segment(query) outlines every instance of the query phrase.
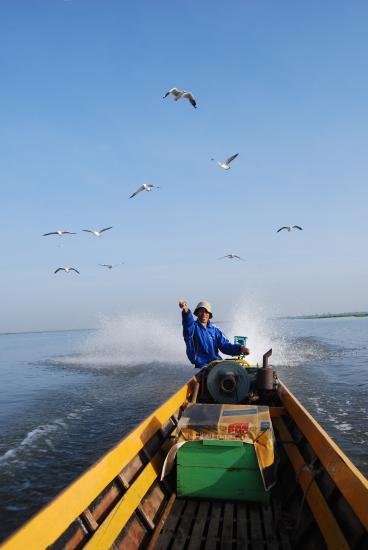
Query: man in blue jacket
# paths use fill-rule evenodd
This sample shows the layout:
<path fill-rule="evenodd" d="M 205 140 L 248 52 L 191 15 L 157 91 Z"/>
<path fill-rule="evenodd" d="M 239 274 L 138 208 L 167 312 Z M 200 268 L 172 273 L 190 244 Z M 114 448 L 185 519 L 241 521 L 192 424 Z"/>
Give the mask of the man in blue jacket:
<path fill-rule="evenodd" d="M 233 356 L 240 355 L 249 355 L 249 349 L 238 344 L 231 344 L 218 327 L 211 323 L 212 313 L 211 305 L 206 301 L 199 302 L 193 313 L 198 318 L 195 320 L 185 300 L 179 300 L 179 306 L 182 312 L 183 335 L 186 345 L 186 351 L 189 361 L 196 367 L 202 367 L 214 360 L 222 360 L 219 351 L 225 354 Z"/>

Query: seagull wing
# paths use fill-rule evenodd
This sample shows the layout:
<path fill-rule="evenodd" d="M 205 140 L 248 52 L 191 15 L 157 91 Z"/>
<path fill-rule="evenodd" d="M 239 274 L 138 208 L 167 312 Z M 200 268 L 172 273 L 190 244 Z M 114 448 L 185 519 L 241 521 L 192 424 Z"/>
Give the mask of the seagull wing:
<path fill-rule="evenodd" d="M 112 228 L 114 226 L 109 226 L 111 227 L 102 228 L 104 229 L 99 230 L 99 233 L 101 233 L 108 230 Z"/>
<path fill-rule="evenodd" d="M 223 259 L 228 258 L 231 256 L 229 255 L 225 255 L 219 258 L 217 259 Z"/>
<path fill-rule="evenodd" d="M 129 198 L 132 198 L 142 191 L 145 190 L 145 186 L 143 185 L 139 187 Z"/>
<path fill-rule="evenodd" d="M 180 90 L 179 90 L 175 87 L 171 89 L 164 94 L 163 98 L 165 98 L 169 95 L 171 94 L 175 96 L 176 97 L 180 94 L 181 94 Z"/>
<path fill-rule="evenodd" d="M 58 232 L 48 232 L 50 233 L 46 233 L 41 236 L 57 235 L 58 235 Z"/>
<path fill-rule="evenodd" d="M 77 234 L 74 232 L 66 231 L 62 231 L 62 234 Z"/>
<path fill-rule="evenodd" d="M 303 228 L 297 225 L 293 225 L 293 226 L 291 227 L 296 228 L 300 230 L 303 230 Z"/>
<path fill-rule="evenodd" d="M 71 268 L 70 266 L 69 271 L 74 271 L 78 274 L 80 274 L 80 272 L 76 269 L 72 267 Z"/>
<path fill-rule="evenodd" d="M 235 154 L 231 156 L 223 162 L 223 164 L 228 165 L 238 156 L 238 152 L 237 154 Z"/>
<path fill-rule="evenodd" d="M 58 273 L 60 271 L 65 271 L 65 268 L 57 268 L 54 272 L 54 274 Z"/>
<path fill-rule="evenodd" d="M 278 232 L 282 231 L 284 229 L 288 229 L 288 227 L 286 226 L 284 226 L 280 228 L 276 231 Z"/>
<path fill-rule="evenodd" d="M 83 229 L 82 231 L 91 233 L 95 233 L 93 232 L 95 231 L 87 229 Z"/>
<path fill-rule="evenodd" d="M 189 92 L 184 92 L 182 96 L 183 98 L 187 98 L 190 102 L 193 107 L 196 108 L 196 101 L 193 95 Z"/>

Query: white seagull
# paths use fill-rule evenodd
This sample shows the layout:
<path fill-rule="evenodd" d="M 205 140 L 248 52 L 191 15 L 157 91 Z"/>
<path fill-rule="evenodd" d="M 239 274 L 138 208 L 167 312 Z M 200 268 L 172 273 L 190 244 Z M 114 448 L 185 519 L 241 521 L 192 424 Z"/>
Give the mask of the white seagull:
<path fill-rule="evenodd" d="M 75 273 L 80 274 L 78 270 L 76 268 L 72 267 L 58 267 L 54 272 L 54 274 L 58 273 L 60 271 L 66 271 L 64 272 L 68 273 L 72 271 L 77 272 Z"/>
<path fill-rule="evenodd" d="M 211 158 L 211 160 L 216 162 L 218 165 L 220 167 L 225 170 L 229 170 L 231 167 L 230 168 L 230 163 L 237 157 L 239 153 L 237 153 L 233 155 L 229 157 L 229 158 L 222 162 L 215 161 L 215 159 Z"/>
<path fill-rule="evenodd" d="M 129 198 L 132 198 L 138 194 L 143 191 L 150 191 L 155 188 L 157 189 L 161 187 L 157 186 L 156 186 L 152 184 L 144 184 L 138 188 Z"/>
<path fill-rule="evenodd" d="M 62 236 L 68 234 L 77 234 L 74 232 L 58 230 L 57 231 L 49 232 L 42 235 L 43 236 L 55 235 Z"/>
<path fill-rule="evenodd" d="M 99 266 L 106 267 L 110 270 L 111 269 L 114 267 L 117 267 L 118 265 L 122 265 L 125 263 L 123 262 L 119 263 L 121 264 L 98 264 Z"/>
<path fill-rule="evenodd" d="M 281 227 L 276 231 L 279 232 L 285 229 L 286 230 L 289 232 L 294 228 L 301 230 L 303 230 L 303 228 L 297 225 L 288 225 L 290 226 L 285 226 Z"/>
<path fill-rule="evenodd" d="M 195 108 L 197 107 L 195 98 L 191 92 L 188 92 L 184 90 L 182 91 L 174 87 L 175 88 L 172 88 L 167 92 L 165 94 L 162 98 L 166 98 L 170 94 L 174 96 L 174 101 L 177 101 L 182 98 L 188 99 L 192 106 Z"/>
<path fill-rule="evenodd" d="M 223 256 L 217 259 L 226 259 L 224 258 L 231 259 L 236 259 L 245 261 L 244 260 L 244 259 L 239 256 L 235 254 L 228 254 L 224 256 Z"/>
<path fill-rule="evenodd" d="M 112 228 L 112 226 L 98 230 L 84 229 L 83 230 L 84 232 L 88 232 L 93 234 L 97 237 L 100 237 L 102 233 Z"/>

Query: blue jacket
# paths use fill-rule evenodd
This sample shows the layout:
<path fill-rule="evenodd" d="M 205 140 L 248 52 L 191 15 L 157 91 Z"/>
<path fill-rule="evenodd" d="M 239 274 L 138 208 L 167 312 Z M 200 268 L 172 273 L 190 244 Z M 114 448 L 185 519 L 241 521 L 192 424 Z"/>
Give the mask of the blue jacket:
<path fill-rule="evenodd" d="M 182 312 L 183 335 L 186 345 L 186 351 L 189 361 L 196 366 L 202 367 L 214 360 L 219 360 L 223 359 L 219 355 L 219 350 L 224 354 L 233 356 L 240 354 L 241 346 L 237 344 L 231 344 L 224 335 L 221 330 L 209 321 L 206 328 L 199 321 L 194 319 L 192 312 L 189 310 L 187 314 Z"/>

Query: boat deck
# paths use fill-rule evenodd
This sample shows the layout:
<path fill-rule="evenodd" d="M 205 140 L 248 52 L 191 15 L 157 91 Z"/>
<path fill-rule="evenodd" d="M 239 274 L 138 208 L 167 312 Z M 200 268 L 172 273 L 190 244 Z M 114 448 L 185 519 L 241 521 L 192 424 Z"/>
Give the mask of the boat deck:
<path fill-rule="evenodd" d="M 287 550 L 291 548 L 287 535 L 278 529 L 277 512 L 272 506 L 256 503 L 190 500 L 184 499 L 175 499 L 162 522 L 160 528 L 148 548 L 158 550 L 214 550 L 218 549 L 225 550 L 245 549 L 254 550 Z"/>

